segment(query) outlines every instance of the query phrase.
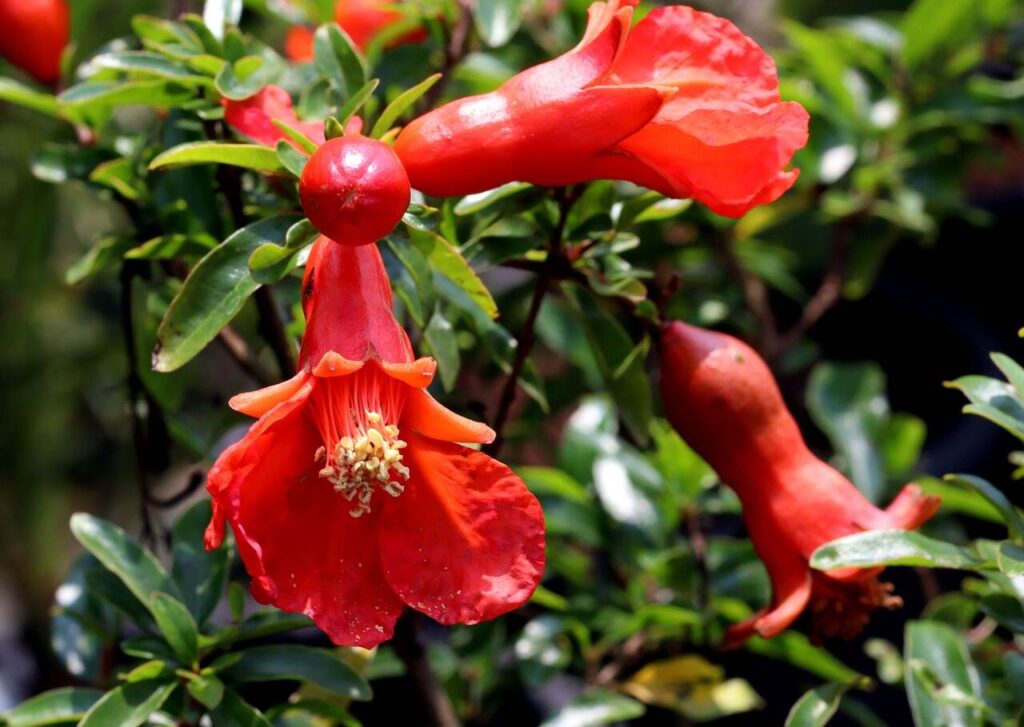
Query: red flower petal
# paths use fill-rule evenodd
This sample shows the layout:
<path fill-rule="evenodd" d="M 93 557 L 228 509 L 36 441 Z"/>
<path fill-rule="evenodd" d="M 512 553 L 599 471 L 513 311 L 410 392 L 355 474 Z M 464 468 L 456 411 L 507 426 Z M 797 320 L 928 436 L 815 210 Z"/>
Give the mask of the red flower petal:
<path fill-rule="evenodd" d="M 290 28 L 286 36 L 284 48 L 286 57 L 291 61 L 297 63 L 312 61 L 314 57 L 313 48 L 314 33 L 312 29 L 302 26 L 295 26 Z"/>
<path fill-rule="evenodd" d="M 260 417 L 278 405 L 293 397 L 302 387 L 306 382 L 309 376 L 308 372 L 302 371 L 291 378 L 279 383 L 254 391 L 237 394 L 229 400 L 229 406 L 236 411 L 254 417 Z"/>
<path fill-rule="evenodd" d="M 413 361 L 412 349 L 407 335 L 393 315 L 390 283 L 377 245 L 353 246 L 338 244 L 322 236 L 315 244 L 308 260 L 303 285 L 303 296 L 307 325 L 299 356 L 299 368 L 318 365 L 325 355 L 332 352 L 353 363 L 375 358 L 391 363 L 409 363 Z"/>
<path fill-rule="evenodd" d="M 372 513 L 361 518 L 350 517 L 351 504 L 318 477 L 314 456 L 322 441 L 319 433 L 302 409 L 313 386 L 313 381 L 295 398 L 276 408 L 255 424 L 244 439 L 225 452 L 211 471 L 208 486 L 219 508 L 233 528 L 243 561 L 252 578 L 253 597 L 287 611 L 307 613 L 337 644 L 371 647 L 390 638 L 402 605 L 383 577 L 377 543 L 378 518 Z"/>
<path fill-rule="evenodd" d="M 522 482 L 508 467 L 480 452 L 465 447 L 429 440 L 413 434 L 408 436 L 407 460 L 412 475 L 401 497 L 383 504 L 381 523 L 381 551 L 386 579 L 404 602 L 444 624 L 461 623 L 472 624 L 501 615 L 521 605 L 530 597 L 542 577 L 544 564 L 544 523 L 539 503 Z"/>
<path fill-rule="evenodd" d="M 287 135 L 273 124 L 273 120 L 278 120 L 300 131 L 316 144 L 323 144 L 325 140 L 322 123 L 300 121 L 294 111 L 290 96 L 284 89 L 274 86 L 267 86 L 252 97 L 239 101 L 226 99 L 222 102 L 225 107 L 225 121 L 238 132 L 261 144 L 272 146 L 282 139 L 288 140 Z"/>
<path fill-rule="evenodd" d="M 495 437 L 495 432 L 485 424 L 468 419 L 451 411 L 438 402 L 425 390 L 409 392 L 402 416 L 402 426 L 407 427 L 419 434 L 434 440 L 452 442 L 475 443 L 491 443 Z"/>

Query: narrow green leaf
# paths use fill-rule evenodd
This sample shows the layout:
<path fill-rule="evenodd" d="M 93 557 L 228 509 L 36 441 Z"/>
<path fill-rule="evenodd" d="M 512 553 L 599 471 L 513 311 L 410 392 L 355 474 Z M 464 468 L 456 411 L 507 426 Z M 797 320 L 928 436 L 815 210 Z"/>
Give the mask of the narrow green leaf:
<path fill-rule="evenodd" d="M 185 672 L 187 681 L 186 687 L 190 695 L 208 709 L 216 709 L 222 701 L 225 693 L 225 685 L 219 678 L 214 675 L 194 674 L 190 672 Z"/>
<path fill-rule="evenodd" d="M 156 593 L 150 600 L 150 609 L 162 634 L 182 664 L 191 667 L 197 663 L 198 653 L 198 628 L 195 621 L 183 603 L 164 593 Z"/>
<path fill-rule="evenodd" d="M 369 684 L 350 666 L 330 651 L 301 645 L 272 645 L 255 647 L 242 651 L 240 660 L 222 672 L 225 678 L 240 682 L 251 682 L 285 680 L 308 680 L 329 691 L 357 700 L 369 700 L 372 695 Z"/>
<path fill-rule="evenodd" d="M 899 565 L 959 569 L 974 569 L 991 565 L 966 549 L 913 532 L 905 531 L 868 531 L 844 537 L 819 547 L 811 557 L 811 566 L 819 570 L 828 570 L 847 567 L 864 567 Z"/>
<path fill-rule="evenodd" d="M 298 150 L 291 144 L 284 140 L 279 140 L 276 145 L 275 149 L 278 159 L 282 166 L 296 178 L 301 177 L 303 171 L 309 159 L 309 155 Z"/>
<path fill-rule="evenodd" d="M 824 727 L 836 713 L 844 696 L 851 687 L 851 684 L 837 684 L 833 683 L 819 686 L 806 692 L 792 707 L 785 722 L 785 727 Z"/>
<path fill-rule="evenodd" d="M 460 356 L 454 328 L 439 310 L 435 310 L 423 333 L 430 346 L 432 354 L 437 361 L 439 374 L 445 391 L 451 391 L 457 379 L 460 365 Z"/>
<path fill-rule="evenodd" d="M 177 588 L 157 559 L 134 539 L 115 525 L 85 513 L 77 513 L 72 516 L 70 526 L 75 538 L 108 569 L 116 575 L 139 601 L 149 606 L 152 593 L 163 592 L 179 597 Z"/>
<path fill-rule="evenodd" d="M 146 680 L 126 684 L 106 693 L 85 715 L 78 727 L 137 727 L 145 723 L 152 714 L 159 710 L 177 687 L 177 682 L 160 680 Z"/>
<path fill-rule="evenodd" d="M 1013 387 L 1018 398 L 1024 398 L 1024 367 L 1006 355 L 994 352 L 991 356 L 992 360 L 1004 375 L 1009 383 Z"/>
<path fill-rule="evenodd" d="M 963 639 L 950 626 L 932 621 L 914 621 L 907 624 L 905 635 L 904 658 L 907 663 L 918 662 L 928 665 L 932 673 L 940 680 L 966 694 L 981 694 L 979 678 Z M 981 727 L 982 715 L 980 710 L 965 706 L 960 706 L 936 699 L 928 688 L 919 670 L 909 667 L 905 672 L 905 682 L 914 722 L 917 727 L 933 727 L 937 725 L 956 725 L 964 727 Z"/>
<path fill-rule="evenodd" d="M 973 28 L 974 13 L 977 6 L 972 0 L 916 0 L 903 16 L 902 25 L 904 40 L 902 51 L 902 57 L 907 66 L 914 68 L 924 63 L 945 47 L 954 47 L 958 40 Z"/>
<path fill-rule="evenodd" d="M 403 114 L 409 108 L 440 80 L 442 74 L 437 73 L 430 76 L 423 81 L 397 96 L 384 110 L 374 125 L 370 134 L 371 138 L 381 138 Z"/>
<path fill-rule="evenodd" d="M 171 148 L 154 158 L 148 167 L 152 170 L 161 168 L 213 163 L 230 165 L 267 173 L 276 173 L 288 171 L 279 159 L 275 149 L 260 145 L 213 142 L 189 142 Z"/>
<path fill-rule="evenodd" d="M 512 37 L 518 29 L 521 24 L 523 0 L 478 0 L 473 16 L 478 34 L 489 47 L 499 47 L 505 45 Z"/>
<path fill-rule="evenodd" d="M 350 96 L 338 110 L 336 117 L 340 125 L 344 127 L 374 93 L 379 84 L 379 79 L 371 79 Z"/>
<path fill-rule="evenodd" d="M 67 687 L 44 692 L 23 702 L 7 713 L 4 718 L 6 727 L 41 727 L 79 720 L 103 695 L 102 691 L 94 689 Z"/>
<path fill-rule="evenodd" d="M 489 318 L 494 319 L 498 317 L 498 308 L 489 291 L 455 245 L 436 233 L 420 229 L 407 224 L 406 226 L 413 244 L 428 260 L 433 269 L 447 277 L 456 285 L 460 287 Z"/>
<path fill-rule="evenodd" d="M 454 207 L 454 213 L 458 216 L 468 216 L 484 210 L 502 200 L 515 195 L 532 187 L 529 183 L 519 182 L 512 182 L 484 192 L 468 195 L 459 200 Z"/>
<path fill-rule="evenodd" d="M 282 241 L 289 227 L 297 221 L 296 216 L 280 216 L 261 220 L 236 232 L 202 259 L 193 269 L 167 311 L 157 331 L 157 342 L 153 357 L 153 369 L 164 372 L 178 369 L 198 354 L 241 309 L 248 297 L 260 286 L 253 278 L 248 267 L 249 257 L 260 245 Z"/>
<path fill-rule="evenodd" d="M 314 36 L 314 61 L 317 71 L 332 82 L 345 98 L 349 98 L 366 84 L 368 75 L 366 63 L 348 35 L 335 22 L 319 26 Z"/>
<path fill-rule="evenodd" d="M 215 727 L 271 727 L 271 722 L 258 710 L 250 705 L 234 690 L 226 689 L 223 694 L 221 703 L 213 714 Z"/>
<path fill-rule="evenodd" d="M 300 130 L 279 119 L 271 119 L 272 123 L 287 136 L 304 150 L 310 154 L 314 153 L 319 146 L 314 142 Z"/>
<path fill-rule="evenodd" d="M 45 93 L 9 78 L 0 78 L 0 100 L 7 101 L 33 110 L 55 118 L 59 118 L 59 107 L 57 99 L 51 94 Z"/>
<path fill-rule="evenodd" d="M 642 716 L 647 710 L 641 702 L 611 691 L 599 690 L 582 694 L 574 699 L 554 716 L 544 721 L 540 727 L 597 727 L 633 719 Z"/>
<path fill-rule="evenodd" d="M 75 285 L 96 274 L 112 268 L 119 264 L 124 256 L 134 245 L 134 240 L 130 238 L 121 236 L 111 236 L 102 238 L 65 272 L 65 282 L 69 285 Z"/>
<path fill-rule="evenodd" d="M 866 679 L 864 675 L 852 669 L 831 654 L 810 642 L 808 638 L 798 632 L 789 630 L 770 640 L 755 635 L 746 645 L 747 650 L 759 655 L 781 660 L 798 667 L 821 678 L 838 683 L 849 683 Z"/>
<path fill-rule="evenodd" d="M 1000 490 L 983 478 L 965 474 L 953 474 L 943 477 L 947 481 L 952 482 L 974 490 L 983 497 L 998 510 L 1012 537 L 1019 540 L 1024 539 L 1024 518 L 1019 511 Z"/>
<path fill-rule="evenodd" d="M 60 94 L 57 98 L 58 105 L 78 111 L 109 108 L 114 106 L 139 105 L 161 108 L 171 108 L 184 106 L 199 98 L 197 89 L 177 81 L 158 80 L 85 82 L 72 87 Z"/>
<path fill-rule="evenodd" d="M 162 54 L 149 51 L 139 51 L 131 50 L 106 53 L 96 56 L 88 61 L 89 65 L 96 68 L 109 69 L 127 73 L 173 80 L 185 83 L 198 83 L 205 86 L 210 83 L 208 78 L 194 75 L 186 64 L 168 58 Z"/>

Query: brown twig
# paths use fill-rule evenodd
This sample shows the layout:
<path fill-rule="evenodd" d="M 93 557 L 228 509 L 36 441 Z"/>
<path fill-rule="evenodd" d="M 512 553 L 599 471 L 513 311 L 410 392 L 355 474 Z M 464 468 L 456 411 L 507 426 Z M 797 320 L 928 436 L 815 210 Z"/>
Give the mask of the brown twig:
<path fill-rule="evenodd" d="M 405 666 L 408 674 L 413 681 L 427 711 L 431 727 L 459 727 L 460 723 L 455 713 L 454 708 L 443 686 L 439 681 L 430 664 L 419 636 L 419 615 L 412 611 L 406 611 L 397 622 L 392 644 L 396 654 Z"/>
<path fill-rule="evenodd" d="M 759 323 L 759 334 L 755 347 L 762 351 L 773 349 L 778 335 L 778 325 L 770 304 L 767 288 L 763 281 L 744 267 L 737 256 L 734 248 L 735 240 L 730 230 L 716 236 L 715 240 L 720 253 L 726 265 L 742 287 L 747 308 Z"/>
<path fill-rule="evenodd" d="M 697 607 L 700 612 L 705 612 L 710 600 L 710 572 L 707 560 L 707 541 L 700 522 L 700 513 L 695 504 L 689 504 L 683 508 L 684 518 L 697 569 L 698 583 L 696 598 Z"/>
<path fill-rule="evenodd" d="M 559 202 L 559 218 L 548 242 L 548 254 L 547 259 L 539 271 L 529 309 L 517 340 L 516 354 L 510 371 L 501 392 L 492 428 L 495 432 L 495 439 L 485 447 L 484 451 L 493 456 L 497 456 L 504 444 L 504 430 L 514 401 L 519 380 L 536 340 L 536 324 L 543 301 L 549 290 L 556 269 L 564 266 L 564 257 L 562 247 L 568 213 L 575 201 L 577 195 L 570 189 L 562 189 L 555 192 Z"/>
<path fill-rule="evenodd" d="M 460 0 L 456 3 L 459 15 L 451 30 L 445 52 L 445 59 L 439 71 L 443 75 L 424 97 L 423 104 L 426 111 L 435 108 L 443 95 L 455 68 L 465 55 L 472 21 L 473 4 L 471 0 Z"/>
<path fill-rule="evenodd" d="M 231 326 L 226 326 L 218 333 L 217 340 L 236 364 L 260 386 L 267 386 L 275 382 L 270 378 L 256 365 L 252 358 L 247 343 Z"/>

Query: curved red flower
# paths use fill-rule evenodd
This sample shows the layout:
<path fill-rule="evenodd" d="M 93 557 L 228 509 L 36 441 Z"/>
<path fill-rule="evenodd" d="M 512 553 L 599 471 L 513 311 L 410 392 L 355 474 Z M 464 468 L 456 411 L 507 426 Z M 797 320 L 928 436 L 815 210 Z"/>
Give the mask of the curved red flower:
<path fill-rule="evenodd" d="M 714 468 L 723 482 L 732 487 L 740 498 L 749 535 L 772 580 L 772 603 L 747 621 L 729 628 L 725 642 L 735 646 L 756 633 L 768 639 L 783 631 L 810 605 L 814 618 L 814 631 L 821 636 L 854 636 L 862 630 L 874 608 L 899 605 L 890 585 L 877 580 L 882 568 L 864 569 L 850 568 L 826 572 L 811 570 L 808 559 L 818 547 L 838 538 L 867 530 L 914 529 L 934 515 L 940 503 L 937 498 L 925 496 L 917 485 L 907 485 L 885 511 L 874 507 L 843 475 L 809 451 L 766 363 L 752 348 L 730 336 L 675 322 L 665 326 L 662 333 L 662 395 L 667 418 L 688 444 Z"/>
<path fill-rule="evenodd" d="M 61 56 L 69 40 L 70 28 L 70 13 L 65 0 L 0 0 L 0 56 L 26 71 L 41 83 L 53 83 L 59 79 Z"/>
<path fill-rule="evenodd" d="M 544 525 L 539 503 L 510 468 L 479 451 L 454 442 L 490 442 L 495 433 L 442 407 L 425 389 L 434 376 L 435 362 L 428 358 L 414 359 L 408 338 L 392 314 L 390 287 L 377 246 L 349 247 L 320 238 L 311 252 L 302 290 L 308 324 L 300 353 L 299 374 L 284 383 L 232 398 L 232 408 L 259 418 L 242 440 L 225 450 L 209 473 L 208 484 L 215 510 L 205 540 L 208 548 L 219 546 L 227 523 L 233 528 L 256 600 L 308 615 L 338 644 L 370 647 L 389 639 L 404 604 L 444 623 L 475 623 L 498 616 L 526 602 L 540 581 L 544 564 Z"/>
<path fill-rule="evenodd" d="M 228 99 L 221 100 L 225 110 L 225 122 L 238 132 L 261 144 L 272 146 L 283 139 L 297 147 L 296 143 L 287 136 L 283 131 L 273 124 L 273 120 L 278 120 L 301 132 L 316 144 L 323 144 L 325 140 L 322 121 L 301 121 L 295 112 L 291 98 L 285 89 L 271 85 L 265 87 L 253 96 L 239 101 Z"/>
<path fill-rule="evenodd" d="M 728 21 L 681 5 L 657 8 L 630 30 L 632 8 L 613 0 L 591 4 L 586 32 L 579 46 L 562 56 L 518 74 L 492 93 L 453 101 L 411 122 L 396 139 L 395 150 L 408 170 L 413 186 L 430 195 L 449 196 L 479 192 L 513 180 L 556 186 L 603 178 L 629 180 L 675 198 L 693 197 L 720 214 L 737 218 L 755 206 L 773 201 L 794 184 L 799 170 L 784 170 L 795 151 L 807 143 L 808 114 L 799 104 L 780 101 L 776 71 L 772 58 Z"/>
<path fill-rule="evenodd" d="M 339 26 L 344 29 L 357 47 L 364 50 L 377 35 L 404 22 L 407 16 L 393 6 L 400 3 L 386 0 L 338 0 L 335 9 L 335 19 Z M 390 41 L 389 47 L 423 41 L 428 35 L 423 27 L 414 27 Z"/>

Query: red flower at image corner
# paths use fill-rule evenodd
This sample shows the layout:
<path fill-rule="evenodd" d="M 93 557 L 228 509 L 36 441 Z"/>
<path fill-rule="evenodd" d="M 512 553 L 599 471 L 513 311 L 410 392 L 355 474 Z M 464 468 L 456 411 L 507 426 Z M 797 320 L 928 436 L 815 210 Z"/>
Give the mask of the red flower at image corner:
<path fill-rule="evenodd" d="M 632 8 L 613 0 L 591 4 L 586 32 L 576 49 L 515 76 L 494 92 L 453 101 L 411 122 L 396 139 L 395 150 L 406 166 L 413 186 L 428 195 L 451 196 L 480 192 L 515 180 L 554 187 L 602 178 L 628 180 L 674 198 L 695 198 L 719 214 L 737 218 L 753 207 L 774 201 L 795 183 L 799 170 L 784 170 L 795 151 L 807 143 L 808 114 L 799 104 L 780 101 L 776 69 L 772 59 L 729 21 L 682 6 L 657 7 L 631 30 Z"/>
<path fill-rule="evenodd" d="M 847 568 L 824 572 L 810 569 L 809 558 L 818 547 L 841 537 L 868 530 L 908 530 L 920 526 L 938 510 L 940 499 L 924 495 L 916 484 L 905 486 L 886 510 L 880 510 L 866 500 L 847 478 L 810 452 L 765 362 L 754 350 L 734 337 L 673 321 L 662 329 L 662 398 L 667 418 L 683 438 L 739 496 L 749 536 L 771 579 L 773 594 L 770 606 L 727 631 L 726 645 L 737 646 L 756 633 L 768 639 L 782 632 L 810 605 L 815 636 L 852 638 L 862 630 L 875 608 L 901 605 L 890 585 L 877 580 L 883 568 Z"/>
<path fill-rule="evenodd" d="M 232 398 L 232 408 L 259 418 L 242 440 L 224 450 L 207 478 L 214 512 L 206 537 L 207 549 L 220 545 L 228 523 L 232 528 L 256 599 L 287 611 L 307 613 L 337 644 L 371 647 L 390 638 L 404 604 L 444 623 L 474 623 L 493 618 L 524 604 L 539 583 L 544 567 L 544 522 L 538 501 L 508 467 L 481 452 L 453 442 L 490 442 L 494 435 L 490 428 L 447 411 L 425 391 L 434 376 L 435 362 L 428 358 L 414 359 L 408 338 L 392 314 L 390 286 L 376 245 L 350 247 L 320 237 L 310 255 L 302 289 L 307 322 L 296 376 L 278 385 Z"/>
<path fill-rule="evenodd" d="M 62 53 L 69 41 L 70 29 L 70 12 L 65 0 L 0 0 L 0 56 L 26 71 L 41 83 L 54 83 L 60 79 Z"/>
<path fill-rule="evenodd" d="M 335 11 L 335 21 L 349 36 L 355 46 L 364 51 L 376 36 L 400 24 L 408 25 L 407 16 L 395 7 L 399 2 L 389 2 L 385 0 L 338 0 Z M 303 26 L 295 26 L 288 31 L 285 42 L 285 55 L 290 61 L 299 63 L 313 60 L 313 29 Z M 417 43 L 427 38 L 427 31 L 421 27 L 412 27 L 389 41 L 388 48 L 411 43 Z"/>

